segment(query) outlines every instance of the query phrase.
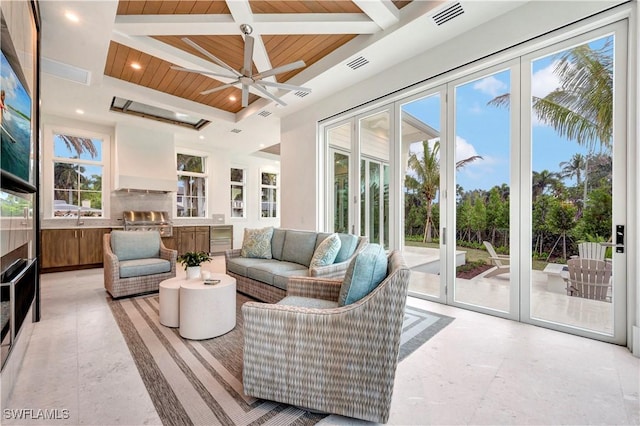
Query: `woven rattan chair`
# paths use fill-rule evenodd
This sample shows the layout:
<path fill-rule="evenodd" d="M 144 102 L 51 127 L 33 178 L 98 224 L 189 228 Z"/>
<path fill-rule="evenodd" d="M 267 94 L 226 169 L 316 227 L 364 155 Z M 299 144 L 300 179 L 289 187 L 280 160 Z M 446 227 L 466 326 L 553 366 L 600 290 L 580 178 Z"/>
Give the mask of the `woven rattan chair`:
<path fill-rule="evenodd" d="M 386 422 L 389 414 L 410 274 L 409 270 L 399 252 L 392 252 L 388 258 L 388 276 L 367 296 L 349 305 L 324 309 L 248 302 L 243 305 L 244 325 L 244 356 L 243 379 L 245 394 L 259 398 L 281 402 L 322 412 L 338 414 L 376 422 Z M 341 280 L 296 277 L 289 280 L 287 296 L 298 296 L 337 302 L 340 291 Z"/>

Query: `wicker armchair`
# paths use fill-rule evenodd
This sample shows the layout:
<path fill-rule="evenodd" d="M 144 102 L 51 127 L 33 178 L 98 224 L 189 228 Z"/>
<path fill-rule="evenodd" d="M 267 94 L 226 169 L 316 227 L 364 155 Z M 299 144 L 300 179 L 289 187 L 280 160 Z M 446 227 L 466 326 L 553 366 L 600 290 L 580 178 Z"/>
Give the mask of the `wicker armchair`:
<path fill-rule="evenodd" d="M 153 257 L 145 259 L 137 259 L 129 270 L 138 268 L 138 272 L 133 272 L 133 276 L 121 277 L 122 267 L 123 263 L 113 251 L 111 241 L 111 234 L 107 233 L 103 238 L 104 280 L 104 284 L 105 288 L 113 298 L 117 298 L 127 296 L 154 291 L 158 291 L 160 282 L 176 276 L 176 271 L 177 251 L 166 248 L 158 235 L 156 244 L 158 252 L 157 258 Z M 162 270 L 169 269 L 165 272 L 153 272 L 149 270 L 159 266 L 153 264 L 158 262 L 161 259 L 170 264 Z M 143 232 L 135 232 L 139 239 L 143 236 Z M 113 233 L 125 232 L 127 231 L 113 231 Z M 144 265 L 145 261 L 152 265 Z"/>
<path fill-rule="evenodd" d="M 245 394 L 259 398 L 281 402 L 318 411 L 348 416 L 376 422 L 386 422 L 388 418 L 396 369 L 410 273 L 400 253 L 394 251 L 388 256 L 388 276 L 367 296 L 350 305 L 322 309 L 253 302 L 246 302 L 242 308 L 244 319 L 244 357 L 243 380 Z M 309 277 L 297 277 L 289 279 L 287 296 L 298 296 L 337 301 L 342 281 Z"/>

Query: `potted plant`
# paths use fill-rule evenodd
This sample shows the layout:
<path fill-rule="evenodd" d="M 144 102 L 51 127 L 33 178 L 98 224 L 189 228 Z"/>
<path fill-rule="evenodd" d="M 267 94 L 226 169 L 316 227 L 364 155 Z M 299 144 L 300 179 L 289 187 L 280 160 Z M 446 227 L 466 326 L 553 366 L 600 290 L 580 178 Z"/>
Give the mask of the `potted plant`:
<path fill-rule="evenodd" d="M 202 251 L 198 252 L 186 252 L 182 255 L 178 256 L 177 261 L 183 265 L 187 274 L 187 279 L 196 279 L 200 277 L 200 267 L 201 263 L 205 262 L 209 262 L 212 258 L 205 252 Z"/>

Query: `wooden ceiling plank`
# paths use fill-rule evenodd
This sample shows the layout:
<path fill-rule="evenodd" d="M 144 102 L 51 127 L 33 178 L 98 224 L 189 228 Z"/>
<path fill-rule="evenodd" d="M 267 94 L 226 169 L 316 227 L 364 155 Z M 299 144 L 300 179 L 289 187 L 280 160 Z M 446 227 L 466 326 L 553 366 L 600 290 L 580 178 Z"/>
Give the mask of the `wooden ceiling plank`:
<path fill-rule="evenodd" d="M 166 0 L 161 2 L 161 6 L 157 12 L 159 14 L 174 14 L 180 2 L 179 0 Z"/>
<path fill-rule="evenodd" d="M 253 26 L 256 31 L 263 35 L 272 34 L 282 35 L 325 34 L 372 34 L 380 31 L 379 25 L 374 22 L 366 15 L 362 13 L 326 14 L 315 14 L 281 14 L 257 15 Z"/>
<path fill-rule="evenodd" d="M 381 29 L 385 29 L 399 22 L 400 18 L 398 10 L 391 0 L 353 0 L 354 3 L 378 25 L 379 25 Z"/>
<path fill-rule="evenodd" d="M 196 2 L 196 1 L 181 0 L 175 12 L 177 14 L 190 14 Z"/>
<path fill-rule="evenodd" d="M 150 55 L 146 55 L 151 58 L 144 70 L 143 76 L 140 80 L 139 84 L 148 88 L 153 77 L 158 71 L 159 66 L 162 62 L 162 60 L 156 57 Z"/>
<path fill-rule="evenodd" d="M 210 6 L 209 7 L 205 13 L 208 14 L 229 14 L 230 12 L 226 3 L 224 0 L 215 0 L 210 2 Z"/>
<path fill-rule="evenodd" d="M 155 0 L 153 1 L 146 1 L 143 9 L 142 14 L 147 15 L 153 15 L 157 14 L 161 7 L 163 1 L 159 1 Z"/>
<path fill-rule="evenodd" d="M 146 1 L 130 1 L 127 9 L 127 13 L 130 14 L 141 14 L 144 9 L 144 8 Z"/>
<path fill-rule="evenodd" d="M 158 88 L 160 83 L 170 69 L 168 63 L 164 61 L 162 61 L 160 65 L 158 67 L 155 74 L 154 75 L 150 82 L 148 87 L 156 89 Z"/>
<path fill-rule="evenodd" d="M 121 0 L 120 0 L 118 4 L 117 10 L 116 13 L 117 15 L 126 14 L 127 14 L 128 7 L 129 5 L 129 1 Z"/>
<path fill-rule="evenodd" d="M 116 53 L 114 58 L 112 70 L 110 75 L 120 78 L 125 62 L 126 62 L 126 58 L 130 49 L 128 47 L 121 45 L 117 45 Z"/>
<path fill-rule="evenodd" d="M 135 70 L 130 66 L 134 62 L 138 62 L 140 57 L 140 52 L 133 49 L 129 49 L 123 68 L 121 75 L 121 79 L 128 81 L 130 81 L 133 76 Z"/>
<path fill-rule="evenodd" d="M 111 75 L 115 57 L 117 50 L 117 43 L 111 41 L 109 45 L 104 72 L 107 75 Z"/>
<path fill-rule="evenodd" d="M 140 55 L 138 59 L 138 63 L 140 64 L 141 68 L 140 70 L 135 70 L 132 77 L 130 81 L 135 84 L 139 84 L 145 74 L 152 57 L 140 51 Z"/>

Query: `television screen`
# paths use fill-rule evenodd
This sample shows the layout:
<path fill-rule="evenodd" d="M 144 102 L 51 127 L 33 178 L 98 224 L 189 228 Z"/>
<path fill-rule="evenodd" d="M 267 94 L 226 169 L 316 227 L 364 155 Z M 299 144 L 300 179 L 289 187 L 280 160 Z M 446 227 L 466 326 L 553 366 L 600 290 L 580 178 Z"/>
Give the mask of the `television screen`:
<path fill-rule="evenodd" d="M 30 163 L 31 129 L 31 99 L 3 51 L 0 56 L 0 116 L 1 138 L 1 157 L 0 168 L 29 183 Z"/>

